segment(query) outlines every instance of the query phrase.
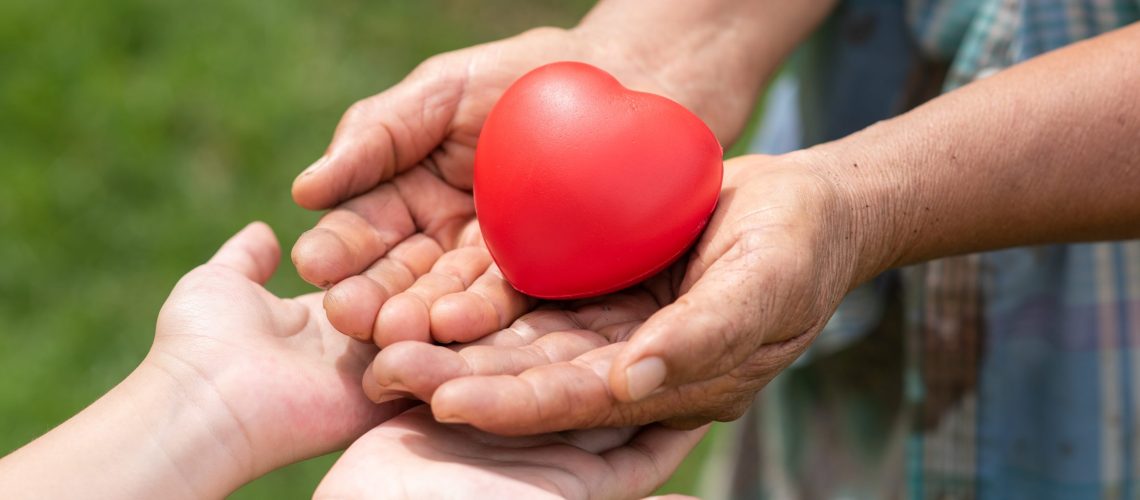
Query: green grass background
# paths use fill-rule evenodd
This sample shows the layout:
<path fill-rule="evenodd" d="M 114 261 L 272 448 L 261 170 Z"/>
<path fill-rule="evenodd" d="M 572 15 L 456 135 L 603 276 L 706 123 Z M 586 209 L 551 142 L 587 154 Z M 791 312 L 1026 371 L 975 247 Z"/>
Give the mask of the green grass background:
<path fill-rule="evenodd" d="M 271 223 L 286 248 L 319 216 L 293 206 L 288 192 L 293 176 L 321 154 L 342 111 L 355 100 L 387 88 L 429 55 L 507 36 L 537 25 L 571 26 L 593 3 L 585 0 L 338 0 L 323 2 L 295 0 L 103 0 L 7 0 L 0 3 L 0 454 L 5 454 L 76 413 L 130 372 L 148 349 L 157 310 L 178 277 L 207 258 L 223 240 L 252 219 Z M 252 483 L 234 495 L 239 498 L 307 498 L 335 455 L 291 466 Z M 701 447 L 663 491 L 691 492 L 705 449 Z M 280 295 L 309 291 L 287 260 L 268 287 Z"/>

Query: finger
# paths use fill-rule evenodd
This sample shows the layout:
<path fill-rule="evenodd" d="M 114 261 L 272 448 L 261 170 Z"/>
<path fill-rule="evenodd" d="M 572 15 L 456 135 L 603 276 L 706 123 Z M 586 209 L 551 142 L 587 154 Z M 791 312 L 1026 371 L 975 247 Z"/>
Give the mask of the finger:
<path fill-rule="evenodd" d="M 429 403 L 437 420 L 447 423 L 463 423 L 488 432 L 509 436 L 527 435 L 586 428 L 633 426 L 665 421 L 672 427 L 691 429 L 714 420 L 727 421 L 736 419 L 746 411 L 756 392 L 793 359 L 800 346 L 794 346 L 788 341 L 763 347 L 759 356 L 773 361 L 763 363 L 762 373 L 748 380 L 726 375 L 710 380 L 664 389 L 641 401 L 630 403 L 619 402 L 609 391 L 606 376 L 613 359 L 625 344 L 612 344 L 588 352 L 571 361 L 540 365 L 516 375 L 469 376 L 453 379 L 439 386 Z"/>
<path fill-rule="evenodd" d="M 422 234 L 416 234 L 401 242 L 362 274 L 345 279 L 329 289 L 324 299 L 324 308 L 329 321 L 337 330 L 358 340 L 372 343 L 374 328 L 380 309 L 392 295 L 407 289 L 443 255 L 443 250 L 436 241 Z"/>
<path fill-rule="evenodd" d="M 444 296 L 433 304 L 430 311 L 432 337 L 439 342 L 470 342 L 504 328 L 535 306 L 537 300 L 514 289 L 503 277 L 497 266 L 491 265 L 482 276 L 464 290 Z"/>
<path fill-rule="evenodd" d="M 432 267 L 431 271 L 421 276 L 405 291 L 394 295 L 381 306 L 375 323 L 373 341 L 382 348 L 404 340 L 427 342 L 431 341 L 431 325 L 429 313 L 432 304 L 445 295 L 466 289 L 491 264 L 491 257 L 484 247 L 463 247 L 443 254 Z"/>
<path fill-rule="evenodd" d="M 364 381 L 365 394 L 374 401 L 382 402 L 401 397 L 411 397 L 430 402 L 438 387 L 450 380 L 471 375 L 514 375 L 531 368 L 570 360 L 606 344 L 606 339 L 592 332 L 580 330 L 548 332 L 528 345 L 507 347 L 501 346 L 472 346 L 457 350 L 421 342 L 400 342 L 383 349 L 375 358 Z"/>
<path fill-rule="evenodd" d="M 625 341 L 647 319 L 662 307 L 655 295 L 644 289 L 635 288 L 608 295 L 603 298 L 580 302 L 568 315 L 570 320 L 588 330 L 595 331 L 609 339 L 611 343 Z"/>
<path fill-rule="evenodd" d="M 581 325 L 572 318 L 572 311 L 559 309 L 553 304 L 547 304 L 521 317 L 505 329 L 495 332 L 463 345 L 468 346 L 482 345 L 487 346 L 516 347 L 530 344 L 547 334 L 558 331 L 580 329 Z"/>
<path fill-rule="evenodd" d="M 616 398 L 626 402 L 642 400 L 662 386 L 678 386 L 686 383 L 716 378 L 736 368 L 765 342 L 781 341 L 786 338 L 767 338 L 783 316 L 794 316 L 796 312 L 781 302 L 779 295 L 765 292 L 779 287 L 777 272 L 785 276 L 804 276 L 791 270 L 804 264 L 798 255 L 779 263 L 781 253 L 773 252 L 765 256 L 764 269 L 753 268 L 755 248 L 737 243 L 715 262 L 680 299 L 656 313 L 634 334 L 626 348 L 615 360 L 608 380 Z"/>
<path fill-rule="evenodd" d="M 508 327 L 467 343 L 465 345 L 520 346 L 530 344 L 546 333 L 554 331 L 579 329 L 594 332 L 611 343 L 624 341 L 632 331 L 660 307 L 656 299 L 645 290 L 610 294 L 600 299 L 575 305 L 573 309 L 563 309 L 567 304 L 546 303 L 539 305 L 536 309 L 522 316 Z"/>
<path fill-rule="evenodd" d="M 415 232 L 416 228 L 406 204 L 393 184 L 386 184 L 352 200 L 323 216 L 316 227 L 302 234 L 292 249 L 292 257 L 300 276 L 307 281 L 323 288 L 336 283 L 349 276 L 359 273 L 401 241 Z"/>
<path fill-rule="evenodd" d="M 470 368 L 455 349 L 417 342 L 395 343 L 380 353 L 363 380 L 364 391 L 372 401 L 382 402 L 400 397 L 416 397 L 408 386 L 415 387 L 414 392 L 427 402 L 438 385 L 446 380 L 472 374 Z M 555 310 L 542 310 L 530 314 L 516 322 L 512 327 L 481 339 L 475 344 L 508 347 L 520 347 L 529 345 L 548 333 L 564 329 L 569 325 L 565 313 Z M 428 367 L 428 374 L 420 374 L 424 367 Z M 421 375 L 404 376 L 404 373 Z"/>
<path fill-rule="evenodd" d="M 571 430 L 555 434 L 561 438 L 565 443 L 593 454 L 598 455 L 624 446 L 642 430 L 637 427 L 604 427 L 592 429 Z"/>
<path fill-rule="evenodd" d="M 422 167 L 407 172 L 399 177 L 345 203 L 322 217 L 315 228 L 303 234 L 294 246 L 292 256 L 301 277 L 317 286 L 326 287 L 360 272 L 387 253 L 392 247 L 418 231 L 432 238 L 445 249 L 454 248 L 473 216 L 474 209 L 470 194 L 451 187 Z"/>
<path fill-rule="evenodd" d="M 525 371 L 518 375 L 471 376 L 454 379 L 439 386 L 429 403 L 438 421 L 450 423 L 466 423 L 483 430 L 501 435 L 523 435 L 572 429 L 605 426 L 615 420 L 615 413 L 619 411 L 608 389 L 606 378 L 612 359 L 624 344 L 612 344 L 589 352 L 572 361 L 539 366 Z M 623 422 L 617 425 L 636 425 L 646 422 Z"/>
<path fill-rule="evenodd" d="M 225 266 L 238 272 L 256 283 L 263 284 L 272 276 L 280 260 L 280 249 L 272 229 L 266 224 L 262 222 L 254 222 L 248 225 L 225 242 L 210 260 L 209 264 Z"/>
<path fill-rule="evenodd" d="M 661 486 L 680 466 L 685 457 L 693 450 L 709 429 L 707 425 L 698 429 L 685 431 L 670 429 L 660 426 L 654 425 L 645 428 L 628 444 L 604 453 L 603 457 L 616 474 L 606 476 L 614 479 L 612 486 L 622 490 L 610 496 L 624 498 L 633 498 L 642 497 L 651 493 Z"/>
<path fill-rule="evenodd" d="M 418 70 L 389 90 L 357 102 L 346 111 L 324 156 L 300 174 L 293 184 L 293 198 L 300 206 L 310 209 L 327 208 L 368 190 L 421 162 L 441 144 L 448 133 L 449 125 L 455 117 L 463 90 L 462 80 L 455 78 L 455 69 L 438 63 L 432 67 Z"/>
<path fill-rule="evenodd" d="M 758 374 L 743 381 L 739 374 L 721 376 L 714 379 L 661 390 L 641 401 L 630 403 L 619 402 L 609 390 L 607 378 L 612 362 L 626 344 L 620 343 L 607 345 L 590 351 L 570 361 L 545 364 L 528 369 L 517 375 L 467 376 L 453 379 L 438 386 L 430 402 L 433 413 L 440 422 L 463 423 L 496 434 L 515 436 L 578 429 L 640 425 L 663 421 L 690 429 L 713 420 L 731 421 L 744 413 L 755 394 L 802 350 L 802 345 L 794 345 L 798 339 L 763 346 L 756 356 L 764 361 L 757 364 Z"/>

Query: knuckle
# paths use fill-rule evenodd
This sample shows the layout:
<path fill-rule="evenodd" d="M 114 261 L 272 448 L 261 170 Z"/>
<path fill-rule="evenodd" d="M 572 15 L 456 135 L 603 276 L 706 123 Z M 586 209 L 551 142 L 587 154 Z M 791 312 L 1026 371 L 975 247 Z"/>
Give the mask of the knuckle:
<path fill-rule="evenodd" d="M 409 88 L 420 89 L 416 92 L 426 103 L 434 100 L 438 103 L 452 101 L 455 97 L 451 91 L 457 83 L 463 82 L 471 65 L 471 61 L 457 53 L 450 52 L 434 55 L 424 60 L 411 71 L 403 81 L 404 84 L 411 84 Z M 430 105 L 424 109 L 431 109 Z"/>
<path fill-rule="evenodd" d="M 766 346 L 745 360 L 727 375 L 736 381 L 739 387 L 753 389 L 753 392 L 759 391 L 773 377 L 792 362 L 798 356 L 799 352 L 784 352 L 784 350 L 774 349 L 770 346 Z"/>
<path fill-rule="evenodd" d="M 742 384 L 744 387 L 738 387 L 728 392 L 721 394 L 713 404 L 709 406 L 705 415 L 708 419 L 723 422 L 733 421 L 744 415 L 751 406 L 757 391 L 752 389 L 750 384 Z"/>
<path fill-rule="evenodd" d="M 662 421 L 661 424 L 668 428 L 680 430 L 691 430 L 700 427 L 713 421 L 712 418 L 704 416 L 688 416 L 684 417 L 680 417 L 672 418 Z"/>
<path fill-rule="evenodd" d="M 591 427 L 615 426 L 640 425 L 647 423 L 653 419 L 643 422 L 646 418 L 645 412 L 638 410 L 635 406 L 619 405 L 614 408 L 608 418 L 604 418 L 596 419 L 590 422 Z"/>
<path fill-rule="evenodd" d="M 690 364 L 693 370 L 715 369 L 717 373 L 723 373 L 743 362 L 745 357 L 757 348 L 762 340 L 753 324 L 755 304 L 746 301 L 734 302 L 732 298 L 726 297 L 722 307 L 706 307 L 688 306 L 689 301 L 683 296 L 678 302 L 684 307 L 691 307 L 688 322 L 693 334 L 685 336 L 683 349 L 679 352 L 690 353 L 688 360 L 705 358 L 705 362 Z"/>
<path fill-rule="evenodd" d="M 433 55 L 425 59 L 409 73 L 409 78 L 417 78 L 438 73 L 441 69 L 446 67 L 450 58 L 450 53 L 442 53 Z"/>
<path fill-rule="evenodd" d="M 736 245 L 732 256 L 736 258 L 740 258 L 751 255 L 766 248 L 772 244 L 772 238 L 770 232 L 753 229 L 745 229 L 740 232 L 736 239 Z"/>
<path fill-rule="evenodd" d="M 551 26 L 542 26 L 529 29 L 518 36 L 525 38 L 546 38 L 561 37 L 569 33 L 565 29 Z"/>
<path fill-rule="evenodd" d="M 342 118 L 342 122 L 354 122 L 366 120 L 369 115 L 369 111 L 371 108 L 371 98 L 365 98 L 356 101 L 347 108 Z"/>
<path fill-rule="evenodd" d="M 752 402 L 751 398 L 738 400 L 722 408 L 717 414 L 715 418 L 716 421 L 725 422 L 734 421 L 742 417 L 748 410 L 751 406 Z"/>

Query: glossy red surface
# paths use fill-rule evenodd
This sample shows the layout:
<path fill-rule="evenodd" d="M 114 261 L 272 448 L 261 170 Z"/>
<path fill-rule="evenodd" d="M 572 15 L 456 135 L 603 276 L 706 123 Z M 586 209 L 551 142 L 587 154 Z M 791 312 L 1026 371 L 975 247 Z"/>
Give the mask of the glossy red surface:
<path fill-rule="evenodd" d="M 540 67 L 520 78 L 504 93 L 487 118 L 477 146 L 474 175 L 475 206 L 486 243 L 507 280 L 519 291 L 536 297 L 564 299 L 598 295 L 627 287 L 656 273 L 680 257 L 700 233 L 716 205 L 723 173 L 722 149 L 715 136 L 699 118 L 679 104 L 661 96 L 628 90 L 609 74 L 585 63 L 561 62 Z"/>

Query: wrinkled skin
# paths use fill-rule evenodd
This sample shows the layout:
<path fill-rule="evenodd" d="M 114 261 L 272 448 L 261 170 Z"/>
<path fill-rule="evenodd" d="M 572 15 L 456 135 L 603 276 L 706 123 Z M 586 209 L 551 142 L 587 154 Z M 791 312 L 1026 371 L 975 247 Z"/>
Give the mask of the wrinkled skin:
<path fill-rule="evenodd" d="M 292 257 L 302 278 L 321 287 L 331 287 L 324 303 L 330 320 L 340 331 L 362 340 L 374 339 L 383 346 L 401 338 L 404 324 L 422 324 L 423 304 L 397 300 L 383 311 L 380 307 L 426 272 L 444 252 L 478 243 L 471 192 L 474 148 L 485 117 L 504 90 L 519 76 L 541 65 L 560 60 L 583 60 L 609 71 L 630 88 L 669 94 L 659 81 L 636 66 L 634 58 L 607 45 L 600 46 L 564 29 L 542 28 L 505 40 L 436 56 L 424 62 L 401 83 L 381 94 L 359 101 L 346 112 L 324 157 L 297 178 L 292 192 L 299 205 L 312 209 L 329 208 L 343 201 L 295 244 Z"/>
<path fill-rule="evenodd" d="M 738 417 L 761 388 L 808 345 L 856 277 L 852 203 L 813 155 L 775 158 L 751 157 L 730 162 L 719 208 L 689 261 L 655 279 L 670 285 L 641 286 L 586 303 L 543 304 L 515 292 L 502 278 L 481 244 L 469 189 L 475 142 L 487 113 L 509 83 L 532 68 L 557 60 L 583 60 L 610 72 L 629 88 L 665 94 L 692 109 L 725 141 L 739 132 L 740 117 L 701 110 L 730 109 L 746 115 L 747 105 L 708 106 L 715 98 L 692 91 L 703 87 L 660 78 L 636 55 L 593 44 L 572 30 L 538 29 L 510 39 L 438 56 L 425 62 L 396 87 L 355 104 L 343 118 L 324 159 L 301 175 L 294 184 L 294 199 L 308 209 L 336 207 L 295 244 L 293 258 L 303 279 L 329 289 L 324 302 L 329 321 L 341 332 L 385 348 L 364 383 L 371 397 L 382 401 L 406 393 L 431 402 L 436 417 L 498 432 L 521 434 L 591 426 L 632 425 L 664 420 L 683 427 Z M 460 361 L 415 363 L 423 349 L 445 357 L 457 351 Z M 489 355 L 485 346 L 464 350 L 463 342 L 514 346 Z M 466 367 L 461 359 L 477 354 L 489 358 Z M 430 345 L 429 341 L 456 344 L 446 349 Z"/>
<path fill-rule="evenodd" d="M 845 232 L 833 229 L 849 224 L 840 191 L 816 170 L 789 159 L 754 156 L 728 162 L 722 198 L 709 228 L 689 259 L 638 286 L 611 295 L 572 303 L 545 303 L 536 310 L 511 316 L 526 299 L 503 283 L 500 296 L 461 288 L 458 281 L 432 305 L 429 329 L 415 333 L 422 341 L 431 334 L 439 341 L 466 341 L 472 343 L 444 346 L 423 342 L 398 342 L 380 351 L 364 380 L 366 393 L 377 402 L 408 395 L 429 402 L 440 421 L 463 422 L 492 432 L 513 435 L 602 426 L 636 425 L 663 420 L 675 426 L 691 427 L 712 420 L 731 420 L 741 415 L 759 390 L 808 346 L 849 287 L 853 270 L 843 253 Z M 631 397 L 624 371 L 614 371 L 614 364 L 651 356 L 663 359 L 668 375 L 662 388 L 640 398 Z M 449 260 L 455 268 L 464 261 L 474 268 L 484 266 L 484 257 Z M 499 327 L 485 311 L 498 311 Z M 474 247 L 463 252 L 468 255 L 478 254 Z"/>

